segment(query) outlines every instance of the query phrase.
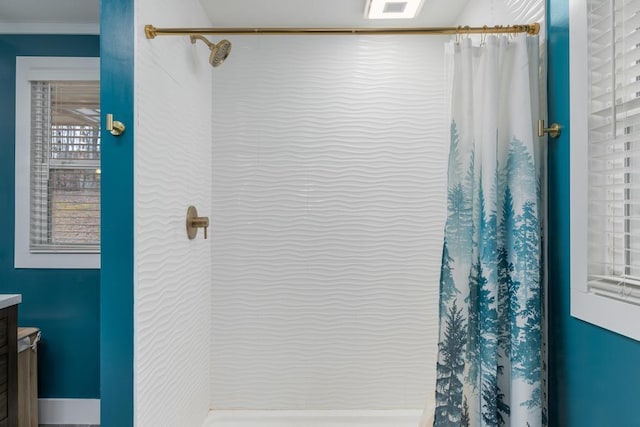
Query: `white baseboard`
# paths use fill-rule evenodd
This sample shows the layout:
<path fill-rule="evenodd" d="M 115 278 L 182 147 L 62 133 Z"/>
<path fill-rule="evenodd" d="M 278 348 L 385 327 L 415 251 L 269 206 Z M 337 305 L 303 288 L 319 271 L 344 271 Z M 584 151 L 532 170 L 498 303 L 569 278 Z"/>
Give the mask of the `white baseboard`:
<path fill-rule="evenodd" d="M 38 399 L 39 424 L 75 424 L 96 425 L 100 424 L 100 399 L 63 399 L 54 398 L 50 399 Z"/>
<path fill-rule="evenodd" d="M 303 410 L 299 411 L 212 411 L 202 427 L 418 427 L 423 410 L 364 410 L 344 411 L 340 410 L 328 411 L 312 411 Z"/>

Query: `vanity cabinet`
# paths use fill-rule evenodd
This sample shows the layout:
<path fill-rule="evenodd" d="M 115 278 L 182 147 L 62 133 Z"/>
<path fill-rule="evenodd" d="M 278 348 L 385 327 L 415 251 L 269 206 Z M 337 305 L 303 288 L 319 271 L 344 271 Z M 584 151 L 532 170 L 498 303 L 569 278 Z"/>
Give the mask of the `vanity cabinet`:
<path fill-rule="evenodd" d="M 18 419 L 18 398 L 17 345 L 17 304 L 0 309 L 0 427 L 17 427 Z"/>

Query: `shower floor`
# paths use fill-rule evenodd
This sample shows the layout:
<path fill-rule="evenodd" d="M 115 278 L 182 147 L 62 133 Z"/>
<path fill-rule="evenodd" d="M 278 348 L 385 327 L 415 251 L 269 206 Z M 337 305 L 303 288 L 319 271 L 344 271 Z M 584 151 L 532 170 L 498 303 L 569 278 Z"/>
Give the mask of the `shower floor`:
<path fill-rule="evenodd" d="M 202 427 L 418 427 L 423 410 L 388 410 L 356 411 L 303 411 L 212 411 Z"/>

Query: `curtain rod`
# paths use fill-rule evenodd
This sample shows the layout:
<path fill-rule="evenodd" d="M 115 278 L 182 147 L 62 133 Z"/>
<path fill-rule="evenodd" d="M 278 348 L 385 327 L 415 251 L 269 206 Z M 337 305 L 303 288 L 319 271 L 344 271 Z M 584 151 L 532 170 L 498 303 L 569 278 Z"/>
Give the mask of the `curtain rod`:
<path fill-rule="evenodd" d="M 343 35 L 354 34 L 377 35 L 456 35 L 479 34 L 526 33 L 530 35 L 535 35 L 539 34 L 540 26 L 537 22 L 532 24 L 501 26 L 502 25 L 475 27 L 466 26 L 450 27 L 424 27 L 402 28 L 277 28 L 157 28 L 151 24 L 144 27 L 146 38 L 151 39 L 163 35 L 211 35 L 215 34 L 238 35 Z"/>

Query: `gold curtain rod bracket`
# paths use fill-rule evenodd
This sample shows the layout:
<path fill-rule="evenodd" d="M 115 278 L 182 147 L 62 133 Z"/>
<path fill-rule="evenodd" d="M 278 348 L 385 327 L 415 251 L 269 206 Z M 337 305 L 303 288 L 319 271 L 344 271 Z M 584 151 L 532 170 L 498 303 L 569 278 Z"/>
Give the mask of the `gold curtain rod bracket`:
<path fill-rule="evenodd" d="M 149 39 L 154 39 L 156 36 L 156 27 L 153 26 L 153 25 L 147 24 L 149 25 L 145 25 L 144 29 L 146 38 Z"/>
<path fill-rule="evenodd" d="M 538 23 L 532 23 L 534 24 L 530 24 L 530 31 L 527 33 L 530 35 L 538 35 L 540 30 L 540 24 Z"/>
<path fill-rule="evenodd" d="M 530 35 L 538 35 L 541 27 L 537 22 L 531 24 L 502 26 L 498 25 L 491 27 L 486 26 L 478 27 L 463 26 L 453 27 L 425 27 L 403 28 L 289 28 L 198 28 L 158 28 L 149 24 L 144 27 L 146 38 L 151 39 L 161 35 L 179 36 L 194 35 L 213 35 L 217 34 L 236 35 L 339 35 L 357 34 L 374 35 L 451 35 L 486 34 L 490 33 L 499 34 L 505 34 L 526 33 Z"/>

